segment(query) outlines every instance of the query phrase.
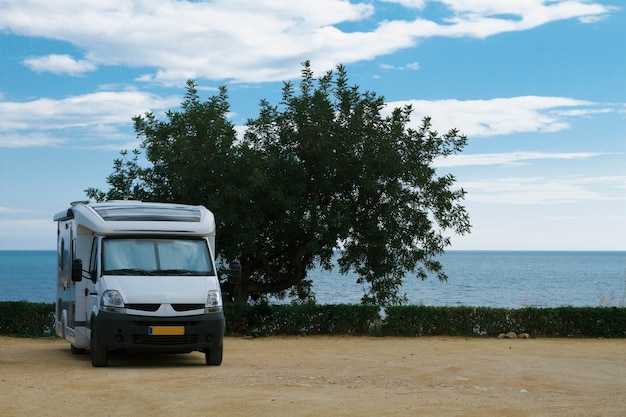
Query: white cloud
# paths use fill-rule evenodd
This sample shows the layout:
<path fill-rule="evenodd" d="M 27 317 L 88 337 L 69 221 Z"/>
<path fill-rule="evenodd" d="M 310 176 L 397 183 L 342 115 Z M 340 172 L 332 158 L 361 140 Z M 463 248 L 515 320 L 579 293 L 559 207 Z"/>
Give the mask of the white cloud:
<path fill-rule="evenodd" d="M 163 97 L 134 90 L 126 91 L 104 91 L 58 99 L 43 98 L 25 102 L 0 101 L 0 147 L 19 147 L 52 146 L 67 142 L 75 136 L 73 130 L 79 130 L 84 142 L 82 146 L 94 146 L 95 141 L 106 148 L 119 146 L 118 142 L 137 143 L 130 131 L 132 117 L 149 111 L 158 112 L 179 106 L 180 97 Z M 416 100 L 389 102 L 384 111 L 389 112 L 396 107 L 411 105 L 414 109 L 411 125 L 417 127 L 424 116 L 431 116 L 435 124 L 434 128 L 442 132 L 455 126 L 471 138 L 527 132 L 553 132 L 569 128 L 569 120 L 574 117 L 583 117 L 612 110 L 599 108 L 595 103 L 567 98 L 527 96 L 525 97 L 499 98 L 488 100 L 438 100 L 434 101 Z M 439 162 L 440 166 L 479 164 L 483 165 L 498 160 L 502 163 L 519 163 L 525 159 L 535 159 L 541 155 L 519 154 L 506 156 L 510 160 L 504 160 L 502 155 L 483 156 L 459 155 Z"/>
<path fill-rule="evenodd" d="M 10 206 L 0 206 L 0 250 L 23 249 L 50 249 L 55 235 L 55 223 L 51 221 L 51 215 L 44 210 L 40 209 L 35 209 L 27 207 Z M 45 238 L 42 239 L 42 231 L 45 231 Z"/>
<path fill-rule="evenodd" d="M 134 135 L 120 132 L 129 129 L 132 124 L 132 117 L 150 111 L 156 112 L 177 106 L 181 99 L 177 97 L 162 97 L 138 91 L 124 91 L 118 92 L 102 91 L 94 93 L 69 97 L 62 99 L 43 98 L 25 102 L 0 101 L 0 147 L 16 147 L 51 146 L 66 142 L 74 130 L 80 130 L 83 142 L 98 139 L 98 142 L 116 140 L 130 141 Z M 92 137 L 85 137 L 86 133 Z"/>
<path fill-rule="evenodd" d="M 419 63 L 415 62 L 407 64 L 402 68 L 405 69 L 417 70 L 420 68 Z"/>
<path fill-rule="evenodd" d="M 190 78 L 254 82 L 283 80 L 297 78 L 302 60 L 310 59 L 316 72 L 333 68 L 337 64 L 368 60 L 413 46 L 421 39 L 432 36 L 467 37 L 481 38 L 509 31 L 525 30 L 554 21 L 576 18 L 585 22 L 595 21 L 615 9 L 596 2 L 577 0 L 560 1 L 544 0 L 505 1 L 497 0 L 447 0 L 435 1 L 447 7 L 448 14 L 440 21 L 427 20 L 418 14 L 428 0 L 400 0 L 394 1 L 407 9 L 407 19 L 391 21 L 382 20 L 368 31 L 349 31 L 339 25 L 351 22 L 376 23 L 376 3 L 339 0 L 322 0 L 311 2 L 284 0 L 245 1 L 223 0 L 204 2 L 164 0 L 156 2 L 149 0 L 111 0 L 104 2 L 52 2 L 44 0 L 28 0 L 14 1 L 0 0 L 0 30 L 26 36 L 43 37 L 67 42 L 85 51 L 86 60 L 77 60 L 65 55 L 52 55 L 25 61 L 35 70 L 52 70 L 62 73 L 79 74 L 93 69 L 95 65 L 120 65 L 151 68 L 150 72 L 137 79 L 173 85 Z"/>
<path fill-rule="evenodd" d="M 520 205 L 551 204 L 567 204 L 585 202 L 613 202 L 617 201 L 626 202 L 626 194 L 622 185 L 626 182 L 626 177 L 622 176 L 600 177 L 593 177 L 572 176 L 568 177 L 513 177 L 488 180 L 467 181 L 458 183 L 468 192 L 466 197 L 467 201 L 473 203 L 507 204 Z"/>
<path fill-rule="evenodd" d="M 381 64 L 380 67 L 385 70 L 419 70 L 420 68 L 419 63 L 415 62 L 411 62 L 413 63 L 408 63 L 402 66 L 396 66 L 388 64 Z"/>
<path fill-rule="evenodd" d="M 425 5 L 428 0 L 381 0 L 384 2 L 389 3 L 393 3 L 398 4 L 404 7 L 409 8 L 422 9 Z"/>
<path fill-rule="evenodd" d="M 592 102 L 560 97 L 521 96 L 509 98 L 496 98 L 488 100 L 458 100 L 454 99 L 430 101 L 424 100 L 412 100 L 389 102 L 385 111 L 390 113 L 393 108 L 411 105 L 413 109 L 412 120 L 413 125 L 417 126 L 425 115 L 432 117 L 436 129 L 440 131 L 446 131 L 452 127 L 459 128 L 462 133 L 472 137 L 481 137 L 510 134 L 522 132 L 554 132 L 570 128 L 567 116 L 583 116 L 599 112 Z M 568 108 L 568 112 L 563 112 L 563 108 Z M 601 111 L 610 111 L 605 108 Z"/>
<path fill-rule="evenodd" d="M 14 131 L 0 134 L 0 148 L 27 148 L 40 147 L 57 146 L 63 144 L 66 140 L 62 138 L 53 136 L 45 132 L 34 132 L 22 133 Z"/>
<path fill-rule="evenodd" d="M 594 3 L 584 0 L 520 0 L 512 2 L 505 2 L 498 0 L 443 0 L 442 2 L 457 16 L 473 17 L 478 16 L 518 16 L 523 18 L 548 21 L 555 18 L 560 19 L 576 17 L 596 15 L 605 13 L 612 8 L 598 3 Z"/>
<path fill-rule="evenodd" d="M 582 108 L 584 109 L 560 110 L 554 110 L 552 113 L 559 116 L 570 117 L 584 117 L 591 116 L 595 114 L 604 114 L 612 112 L 613 110 L 609 108 L 592 109 L 590 108 Z"/>
<path fill-rule="evenodd" d="M 46 56 L 26 59 L 23 62 L 26 66 L 37 72 L 51 72 L 57 74 L 66 74 L 74 76 L 81 75 L 87 72 L 93 71 L 97 68 L 92 62 L 85 60 L 76 60 L 68 55 L 51 54 Z"/>
<path fill-rule="evenodd" d="M 22 218 L 0 219 L 0 250 L 49 250 L 55 248 L 56 225 L 51 220 L 50 216 L 48 213 L 31 218 Z"/>
<path fill-rule="evenodd" d="M 483 38 L 506 32 L 528 30 L 555 21 L 577 18 L 582 23 L 592 23 L 602 19 L 608 14 L 617 10 L 618 8 L 581 0 L 554 1 L 548 0 L 520 0 L 512 1 L 490 0 L 384 0 L 409 8 L 422 9 L 427 2 L 436 3 L 442 3 L 450 13 L 437 22 L 426 20 L 419 17 L 412 21 L 392 21 L 387 23 L 399 33 L 408 33 L 420 38 L 434 36 Z"/>
<path fill-rule="evenodd" d="M 9 214 L 20 213 L 21 211 L 15 208 L 9 207 L 0 206 L 0 214 L 5 215 Z"/>
<path fill-rule="evenodd" d="M 39 216 L 43 214 L 41 210 L 25 207 L 0 206 L 0 214 L 5 218 L 9 216 L 13 219 L 17 219 L 28 218 L 35 216 Z"/>
<path fill-rule="evenodd" d="M 614 155 L 614 153 L 598 152 L 570 152 L 556 153 L 525 151 L 515 151 L 517 152 L 499 153 L 463 154 L 451 155 L 445 158 L 436 160 L 434 166 L 439 167 L 485 166 L 506 166 L 521 165 L 530 161 L 551 159 L 558 160 L 583 160 L 608 155 Z"/>

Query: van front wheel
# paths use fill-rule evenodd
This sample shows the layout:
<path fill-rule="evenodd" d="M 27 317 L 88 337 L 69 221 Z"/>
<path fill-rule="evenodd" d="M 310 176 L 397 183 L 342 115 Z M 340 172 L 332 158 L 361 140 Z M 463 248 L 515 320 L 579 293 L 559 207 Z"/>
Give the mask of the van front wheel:
<path fill-rule="evenodd" d="M 219 366 L 222 362 L 223 352 L 223 345 L 218 347 L 210 349 L 207 349 L 204 351 L 205 355 L 205 360 L 207 365 L 215 366 Z"/>
<path fill-rule="evenodd" d="M 108 364 L 108 352 L 106 348 L 102 348 L 97 341 L 96 327 L 94 322 L 91 332 L 91 351 L 92 367 L 106 367 Z"/>

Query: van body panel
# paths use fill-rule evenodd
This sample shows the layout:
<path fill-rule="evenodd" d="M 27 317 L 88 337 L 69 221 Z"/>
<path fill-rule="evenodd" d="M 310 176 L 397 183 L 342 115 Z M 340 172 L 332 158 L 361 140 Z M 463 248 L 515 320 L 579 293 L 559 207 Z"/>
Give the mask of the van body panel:
<path fill-rule="evenodd" d="M 105 276 L 101 278 L 103 282 L 101 286 L 102 290 L 113 289 L 119 291 L 125 304 L 138 304 L 149 303 L 170 304 L 174 303 L 193 304 L 202 304 L 203 306 L 206 301 L 208 290 L 218 290 L 217 285 L 211 285 L 215 279 L 204 276 L 178 276 L 174 277 L 170 276 Z"/>

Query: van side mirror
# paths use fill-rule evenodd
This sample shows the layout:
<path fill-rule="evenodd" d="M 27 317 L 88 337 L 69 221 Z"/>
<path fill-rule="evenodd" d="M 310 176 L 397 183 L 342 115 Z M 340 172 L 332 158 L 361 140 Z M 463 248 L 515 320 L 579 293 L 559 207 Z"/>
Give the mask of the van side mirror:
<path fill-rule="evenodd" d="M 82 260 L 80 259 L 76 259 L 72 261 L 71 276 L 71 281 L 76 282 L 78 282 L 82 280 L 83 267 Z"/>
<path fill-rule="evenodd" d="M 229 276 L 228 280 L 229 284 L 239 284 L 241 281 L 241 272 L 242 270 L 240 262 L 237 260 L 233 260 L 230 264 Z"/>

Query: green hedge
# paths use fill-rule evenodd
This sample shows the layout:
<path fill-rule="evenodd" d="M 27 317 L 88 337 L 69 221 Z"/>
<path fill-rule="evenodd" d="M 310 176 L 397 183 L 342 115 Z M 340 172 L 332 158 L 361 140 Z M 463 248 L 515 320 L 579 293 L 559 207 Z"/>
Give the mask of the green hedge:
<path fill-rule="evenodd" d="M 357 305 L 320 305 L 314 304 L 292 305 L 274 305 L 262 304 L 250 306 L 243 303 L 225 304 L 226 327 L 227 334 L 234 335 L 268 336 L 273 335 L 305 335 L 326 334 L 333 335 L 340 334 L 363 335 L 369 334 L 373 325 L 380 320 L 378 307 Z"/>
<path fill-rule="evenodd" d="M 442 335 L 453 336 L 495 336 L 512 331 L 518 333 L 527 333 L 532 337 L 593 337 L 626 338 L 626 307 L 573 307 L 506 309 L 502 308 L 405 306 L 388 308 L 381 319 L 379 307 L 359 305 L 268 305 L 226 304 L 225 309 L 227 335 L 233 336 L 310 335 L 322 334 L 329 335 L 424 336 Z M 23 336 L 48 336 L 54 334 L 54 304 L 22 302 L 0 302 L 0 333 Z"/>
<path fill-rule="evenodd" d="M 44 336 L 50 336 L 54 334 L 54 303 L 33 303 L 24 301 L 18 302 L 0 302 L 0 334 L 8 334 L 33 337 Z"/>
<path fill-rule="evenodd" d="M 403 336 L 444 335 L 466 336 L 479 335 L 495 336 L 504 332 L 528 333 L 532 337 L 614 337 L 626 337 L 626 308 L 618 307 L 575 307 L 511 309 L 476 307 L 454 307 L 448 308 L 420 306 L 387 308 L 384 333 L 388 335 Z"/>

